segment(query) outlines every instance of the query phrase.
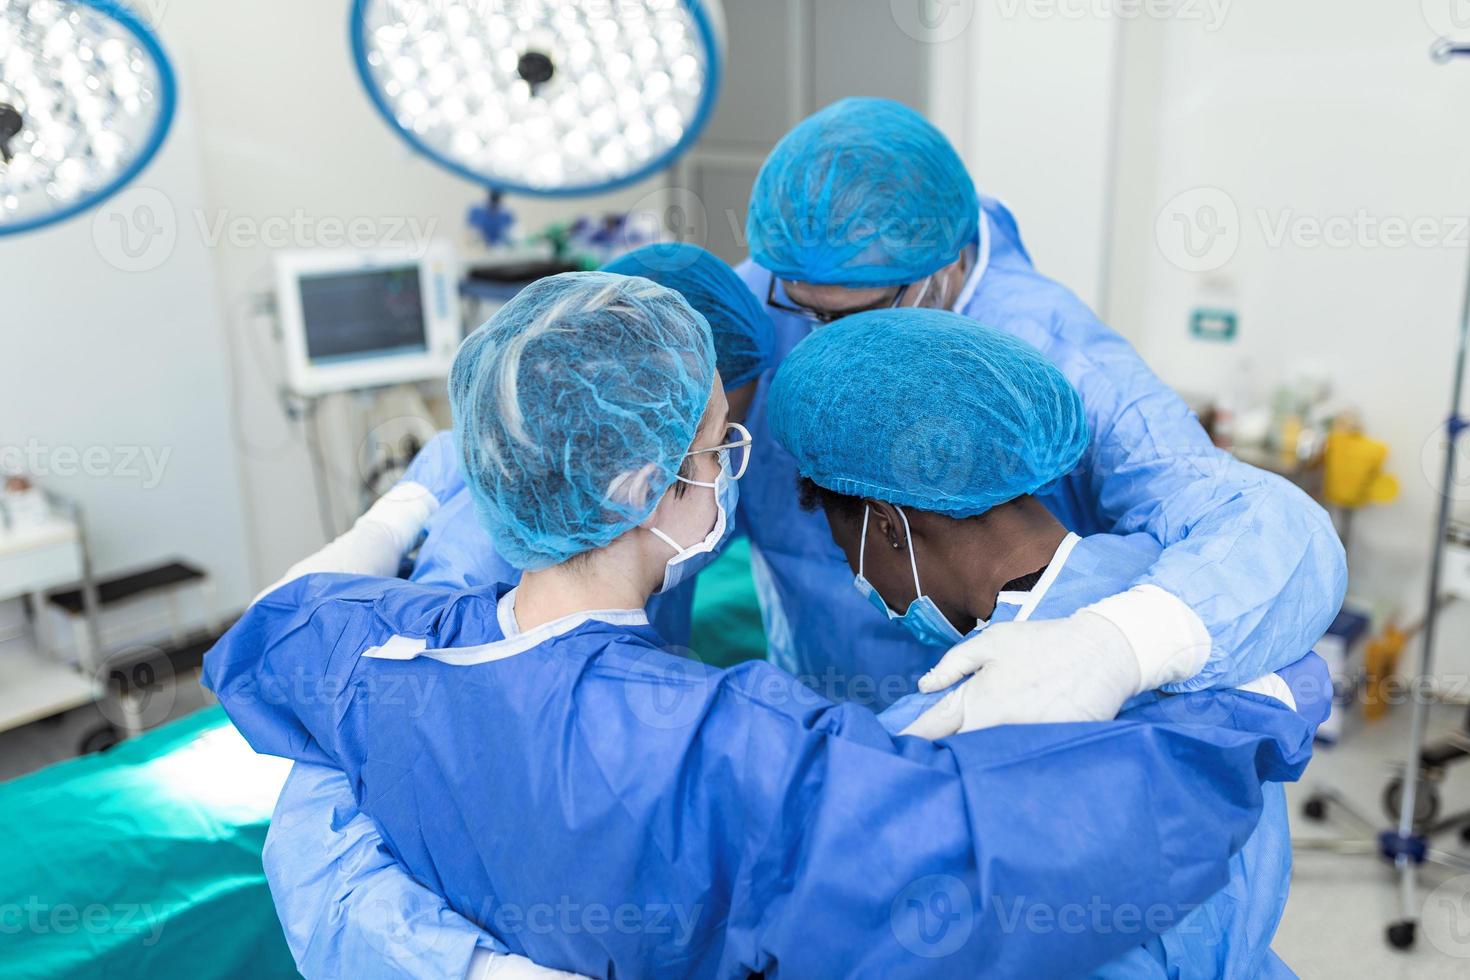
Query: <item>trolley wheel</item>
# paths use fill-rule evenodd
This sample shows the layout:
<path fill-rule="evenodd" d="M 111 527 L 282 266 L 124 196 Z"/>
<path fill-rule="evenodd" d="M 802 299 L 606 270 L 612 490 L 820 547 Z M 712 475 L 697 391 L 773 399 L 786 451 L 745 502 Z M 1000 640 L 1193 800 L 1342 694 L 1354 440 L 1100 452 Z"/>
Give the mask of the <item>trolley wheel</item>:
<path fill-rule="evenodd" d="M 1416 936 L 1416 923 L 1410 919 L 1392 923 L 1387 927 L 1386 934 L 1387 941 L 1393 948 L 1401 950 L 1409 949 L 1414 945 Z"/>
<path fill-rule="evenodd" d="M 112 748 L 123 740 L 122 732 L 115 726 L 109 723 L 104 723 L 86 732 L 80 742 L 78 748 L 79 753 L 83 755 L 104 752 Z"/>
<path fill-rule="evenodd" d="M 1440 809 L 1439 791 L 1434 783 L 1421 778 L 1415 798 L 1414 824 L 1418 826 L 1431 823 L 1436 819 Z M 1386 785 L 1382 799 L 1383 807 L 1390 819 L 1397 821 L 1400 813 L 1404 785 L 1402 776 L 1396 776 Z"/>
<path fill-rule="evenodd" d="M 1327 800 L 1319 796 L 1313 796 L 1305 801 L 1302 808 L 1303 815 L 1307 818 L 1314 821 L 1321 821 L 1326 818 Z"/>
<path fill-rule="evenodd" d="M 1461 842 L 1467 845 L 1470 845 L 1470 823 L 1461 828 L 1459 835 Z"/>

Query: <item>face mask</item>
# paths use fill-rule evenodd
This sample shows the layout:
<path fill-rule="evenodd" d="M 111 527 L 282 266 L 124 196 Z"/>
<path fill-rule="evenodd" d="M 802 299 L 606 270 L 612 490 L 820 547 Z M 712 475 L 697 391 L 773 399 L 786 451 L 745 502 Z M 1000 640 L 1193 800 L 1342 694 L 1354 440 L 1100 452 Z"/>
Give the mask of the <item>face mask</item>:
<path fill-rule="evenodd" d="M 688 548 L 683 548 L 668 535 L 656 527 L 649 526 L 650 531 L 675 550 L 676 554 L 667 561 L 663 581 L 655 594 L 667 592 L 692 577 L 714 560 L 733 532 L 732 516 L 738 499 L 738 486 L 730 470 L 728 450 L 719 452 L 720 472 L 715 482 L 705 482 L 676 477 L 680 482 L 693 486 L 713 489 L 715 493 L 717 514 L 713 528 L 702 541 Z"/>
<path fill-rule="evenodd" d="M 894 612 L 863 574 L 869 513 L 869 509 L 866 505 L 860 542 L 859 570 L 854 583 L 857 589 L 868 598 L 869 602 L 891 621 L 896 621 L 926 645 L 951 647 L 965 639 L 943 614 L 931 598 L 924 594 L 920 585 L 907 517 L 902 508 L 897 508 L 905 528 L 914 580 L 916 597 L 902 616 Z"/>

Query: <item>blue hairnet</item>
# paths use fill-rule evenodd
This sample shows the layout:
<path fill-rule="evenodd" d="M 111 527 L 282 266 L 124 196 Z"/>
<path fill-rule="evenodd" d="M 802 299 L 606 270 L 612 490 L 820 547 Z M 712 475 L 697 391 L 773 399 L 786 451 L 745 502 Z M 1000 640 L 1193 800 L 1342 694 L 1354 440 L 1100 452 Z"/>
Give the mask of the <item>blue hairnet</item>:
<path fill-rule="evenodd" d="M 921 280 L 956 260 L 977 234 L 979 201 L 968 171 L 946 138 L 919 114 L 895 101 L 848 97 L 804 119 L 778 142 L 755 179 L 747 225 L 750 253 L 755 262 L 781 279 L 829 285 L 871 287 L 902 285 Z"/>
<path fill-rule="evenodd" d="M 1063 375 L 1040 352 L 1021 341 L 959 314 L 936 310 L 897 308 L 855 314 L 809 334 L 784 360 L 772 383 L 767 406 L 773 437 L 795 457 L 799 473 L 830 490 L 959 517 L 975 515 L 1017 497 L 1045 491 L 1076 466 L 1090 439 L 1081 398 Z"/>
<path fill-rule="evenodd" d="M 647 518 L 672 482 L 693 439 L 713 386 L 714 356 L 707 321 L 677 293 L 644 279 L 595 271 L 550 276 L 526 287 L 464 342 L 453 363 L 449 383 L 455 441 L 479 518 L 500 554 L 518 569 L 544 568 L 604 545 Z"/>
<path fill-rule="evenodd" d="M 711 328 L 717 364 L 726 391 L 737 388 L 757 378 L 769 363 L 774 342 L 772 323 L 764 307 L 734 271 L 725 262 L 701 247 L 685 243 L 660 243 L 643 246 L 622 256 L 603 266 L 606 272 L 644 277 L 679 293 L 706 318 Z"/>

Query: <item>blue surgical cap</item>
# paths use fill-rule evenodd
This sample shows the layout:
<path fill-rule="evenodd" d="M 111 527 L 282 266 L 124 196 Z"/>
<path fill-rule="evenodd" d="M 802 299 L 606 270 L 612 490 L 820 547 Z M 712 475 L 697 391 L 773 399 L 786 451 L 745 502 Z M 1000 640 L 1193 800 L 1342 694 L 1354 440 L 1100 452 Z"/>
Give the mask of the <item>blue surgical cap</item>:
<path fill-rule="evenodd" d="M 836 102 L 802 121 L 778 142 L 757 176 L 746 225 L 750 251 L 755 262 L 784 280 L 853 287 L 885 287 L 917 282 L 956 260 L 978 232 L 979 199 L 967 170 L 946 138 L 918 113 L 894 101 L 871 98 L 849 98 Z"/>
<path fill-rule="evenodd" d="M 606 544 L 646 519 L 672 483 L 695 434 L 714 384 L 714 355 L 707 322 L 677 293 L 644 279 L 596 272 L 555 275 L 529 285 L 465 340 L 453 363 L 449 384 L 455 442 L 478 516 L 500 554 L 517 569 L 542 569 Z"/>
<path fill-rule="evenodd" d="M 767 404 L 773 437 L 796 458 L 798 472 L 830 490 L 959 517 L 976 515 L 1020 496 L 1044 492 L 1077 465 L 1090 439 L 1081 397 L 1062 374 L 1040 352 L 1018 339 L 953 312 L 897 307 L 857 314 L 810 333 L 784 360 L 773 381 Z"/>
<path fill-rule="evenodd" d="M 717 364 L 725 390 L 735 389 L 757 378 L 769 363 L 774 341 L 772 323 L 764 307 L 734 271 L 725 262 L 701 247 L 685 243 L 657 243 L 636 249 L 608 263 L 602 271 L 643 277 L 678 292 L 705 317 L 711 328 Z"/>

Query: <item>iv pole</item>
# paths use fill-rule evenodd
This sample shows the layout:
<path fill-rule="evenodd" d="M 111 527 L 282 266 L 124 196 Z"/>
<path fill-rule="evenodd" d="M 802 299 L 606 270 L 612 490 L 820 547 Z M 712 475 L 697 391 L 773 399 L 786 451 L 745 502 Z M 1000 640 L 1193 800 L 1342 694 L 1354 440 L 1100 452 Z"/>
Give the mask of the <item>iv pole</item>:
<path fill-rule="evenodd" d="M 1425 859 L 1428 846 L 1425 836 L 1415 833 L 1414 820 L 1424 740 L 1428 717 L 1429 698 L 1423 694 L 1432 672 L 1442 560 L 1449 525 L 1452 495 L 1455 485 L 1457 440 L 1470 424 L 1460 413 L 1470 332 L 1470 267 L 1467 276 L 1462 303 L 1451 407 L 1446 423 L 1446 446 L 1431 561 L 1426 620 L 1422 638 L 1421 656 L 1412 708 L 1410 742 L 1396 832 L 1385 833 L 1381 842 L 1385 853 L 1391 853 L 1399 876 L 1401 918 L 1388 927 L 1388 940 L 1396 949 L 1413 946 L 1418 919 L 1417 896 L 1417 868 Z M 1443 64 L 1470 55 L 1470 44 L 1460 44 L 1442 38 L 1430 49 L 1433 61 Z"/>

